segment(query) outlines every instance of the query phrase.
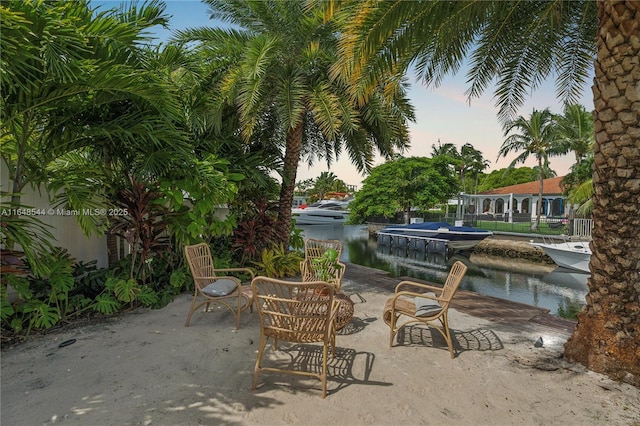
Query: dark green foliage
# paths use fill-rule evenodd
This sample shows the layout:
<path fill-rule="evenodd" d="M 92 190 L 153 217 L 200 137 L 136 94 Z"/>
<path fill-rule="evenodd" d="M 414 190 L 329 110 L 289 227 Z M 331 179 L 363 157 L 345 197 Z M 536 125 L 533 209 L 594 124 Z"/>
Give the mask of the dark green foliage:
<path fill-rule="evenodd" d="M 592 154 L 572 166 L 570 171 L 563 180 L 563 184 L 565 189 L 565 195 L 569 194 L 573 188 L 574 189 L 583 183 L 591 180 L 593 175 L 593 163 L 594 159 Z"/>
<path fill-rule="evenodd" d="M 494 189 L 524 183 L 535 181 L 537 178 L 537 171 L 529 167 L 510 168 L 504 168 L 495 170 L 488 174 L 480 177 L 477 191 L 480 193 Z"/>
<path fill-rule="evenodd" d="M 573 302 L 566 298 L 564 302 L 559 306 L 557 311 L 557 315 L 563 318 L 571 319 L 576 320 L 577 318 L 577 314 L 583 309 L 583 304 Z"/>
<path fill-rule="evenodd" d="M 444 202 L 458 190 L 457 178 L 446 162 L 441 159 L 431 159 L 423 157 L 402 158 L 385 163 L 373 169 L 368 177 L 364 180 L 362 189 L 356 193 L 356 198 L 350 205 L 350 223 L 362 223 L 372 216 L 392 217 L 401 212 L 407 213 L 411 208 L 415 207 L 425 210 L 437 204 Z"/>

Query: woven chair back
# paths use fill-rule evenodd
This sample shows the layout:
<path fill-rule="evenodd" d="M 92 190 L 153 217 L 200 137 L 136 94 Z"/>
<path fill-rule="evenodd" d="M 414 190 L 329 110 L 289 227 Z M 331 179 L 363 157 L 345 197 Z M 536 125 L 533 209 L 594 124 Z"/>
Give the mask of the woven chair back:
<path fill-rule="evenodd" d="M 307 239 L 305 242 L 305 259 L 311 259 L 321 257 L 327 249 L 335 249 L 338 253 L 338 258 L 339 260 L 341 255 L 343 246 L 341 240 L 330 240 L 311 239 Z"/>
<path fill-rule="evenodd" d="M 252 282 L 252 286 L 260 320 L 261 333 L 266 336 L 291 342 L 304 343 L 330 341 L 337 308 L 334 304 L 334 287 L 324 282 L 297 282 L 285 281 L 264 277 L 255 277 Z"/>
<path fill-rule="evenodd" d="M 453 265 L 448 275 L 443 287 L 443 291 L 440 297 L 440 303 L 445 311 L 457 290 L 467 270 L 467 266 L 463 263 L 457 260 Z"/>
<path fill-rule="evenodd" d="M 205 243 L 200 243 L 195 245 L 185 247 L 185 255 L 194 280 L 199 287 L 203 287 L 200 278 L 203 277 L 216 277 L 209 245 Z"/>

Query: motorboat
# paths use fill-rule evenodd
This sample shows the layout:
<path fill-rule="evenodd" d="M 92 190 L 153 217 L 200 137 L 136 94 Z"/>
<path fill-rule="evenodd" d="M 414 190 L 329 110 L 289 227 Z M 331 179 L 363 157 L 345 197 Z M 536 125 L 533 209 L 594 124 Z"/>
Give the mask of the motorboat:
<path fill-rule="evenodd" d="M 546 242 L 538 243 L 534 242 L 530 243 L 532 246 L 540 248 L 560 267 L 583 272 L 590 273 L 589 264 L 592 253 L 588 241 L 565 241 L 557 243 L 552 243 Z"/>
<path fill-rule="evenodd" d="M 451 225 L 446 222 L 425 222 L 403 225 L 389 225 L 378 232 L 378 235 L 391 237 L 396 236 L 403 236 L 411 238 L 416 238 L 440 242 L 443 242 L 447 248 L 458 250 L 467 250 L 472 248 L 486 238 L 493 235 L 493 232 L 468 226 L 461 226 Z"/>
<path fill-rule="evenodd" d="M 300 207 L 292 209 L 292 218 L 296 221 L 296 225 L 343 224 L 349 220 L 349 215 L 348 206 L 351 200 L 323 200 L 307 205 L 301 205 Z"/>

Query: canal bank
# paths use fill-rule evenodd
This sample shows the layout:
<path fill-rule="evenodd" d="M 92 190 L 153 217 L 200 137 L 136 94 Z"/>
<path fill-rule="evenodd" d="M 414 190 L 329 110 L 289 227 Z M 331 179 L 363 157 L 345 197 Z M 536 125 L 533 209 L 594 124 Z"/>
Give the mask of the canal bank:
<path fill-rule="evenodd" d="M 473 248 L 473 253 L 515 259 L 524 259 L 531 262 L 540 263 L 548 265 L 555 265 L 554 261 L 542 250 L 531 245 L 530 242 L 535 241 L 533 238 L 521 237 L 517 237 L 510 235 L 495 235 L 482 241 Z"/>
<path fill-rule="evenodd" d="M 461 260 L 470 267 L 459 289 L 466 290 L 489 296 L 512 301 L 549 310 L 551 314 L 568 318 L 585 303 L 588 275 L 560 269 L 554 264 L 541 262 L 541 255 L 531 251 L 527 240 L 504 239 L 499 236 L 493 236 L 481 246 L 477 253 L 464 252 L 448 254 L 438 248 L 429 251 L 407 250 L 401 247 L 377 244 L 377 238 L 370 233 L 367 225 L 351 225 L 329 226 L 314 225 L 302 227 L 303 238 L 336 239 L 343 242 L 342 261 L 348 264 L 359 265 L 377 269 L 399 282 L 401 277 L 411 277 L 416 279 L 443 284 L 452 261 Z M 505 254 L 499 255 L 484 254 L 481 250 Z M 525 255 L 539 261 L 527 261 Z"/>
<path fill-rule="evenodd" d="M 499 233 L 494 233 L 494 235 L 482 241 L 475 246 L 472 251 L 475 254 L 479 254 L 516 259 L 525 259 L 532 262 L 550 265 L 555 265 L 554 261 L 542 250 L 535 247 L 529 243 L 541 240 L 543 236 L 535 234 Z M 370 238 L 376 238 L 378 232 L 389 224 L 369 223 L 367 226 Z M 547 238 L 559 238 L 556 236 L 550 236 Z"/>

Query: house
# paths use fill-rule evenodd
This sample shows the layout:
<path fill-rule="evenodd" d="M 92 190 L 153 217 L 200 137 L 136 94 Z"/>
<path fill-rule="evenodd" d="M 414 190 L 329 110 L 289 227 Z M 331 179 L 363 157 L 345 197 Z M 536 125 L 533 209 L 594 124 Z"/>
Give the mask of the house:
<path fill-rule="evenodd" d="M 539 180 L 525 183 L 499 188 L 477 194 L 460 194 L 462 202 L 461 207 L 466 221 L 471 214 L 477 220 L 494 220 L 512 222 L 530 221 L 536 217 L 539 194 Z M 542 204 L 542 216 L 548 218 L 560 218 L 568 215 L 571 206 L 563 197 L 562 180 L 565 176 L 543 179 Z"/>

